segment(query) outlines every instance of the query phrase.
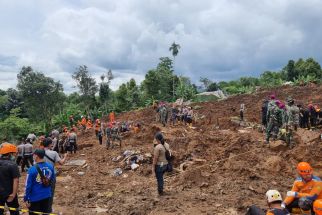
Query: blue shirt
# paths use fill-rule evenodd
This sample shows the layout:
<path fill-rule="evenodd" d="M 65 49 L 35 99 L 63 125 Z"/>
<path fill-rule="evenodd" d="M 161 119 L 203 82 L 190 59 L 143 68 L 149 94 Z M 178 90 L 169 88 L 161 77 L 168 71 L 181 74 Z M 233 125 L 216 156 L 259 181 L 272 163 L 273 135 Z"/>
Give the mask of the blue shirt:
<path fill-rule="evenodd" d="M 24 201 L 35 202 L 48 198 L 52 196 L 51 187 L 52 186 L 44 186 L 41 181 L 41 178 L 35 166 L 33 166 L 28 170 L 28 174 L 26 180 L 26 189 L 24 199 Z M 44 162 L 40 162 L 42 163 L 37 163 L 37 164 L 43 173 L 45 177 L 49 178 L 51 181 L 55 180 L 55 174 L 53 166 L 51 164 Z"/>

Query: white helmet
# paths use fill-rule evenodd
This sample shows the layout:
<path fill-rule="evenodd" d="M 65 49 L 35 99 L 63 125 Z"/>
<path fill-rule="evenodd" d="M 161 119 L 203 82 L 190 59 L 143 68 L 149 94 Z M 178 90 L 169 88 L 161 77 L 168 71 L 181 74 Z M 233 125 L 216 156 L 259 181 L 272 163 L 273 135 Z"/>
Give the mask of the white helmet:
<path fill-rule="evenodd" d="M 266 195 L 268 203 L 271 203 L 277 201 L 282 201 L 282 197 L 280 193 L 276 190 L 268 190 L 266 193 Z"/>

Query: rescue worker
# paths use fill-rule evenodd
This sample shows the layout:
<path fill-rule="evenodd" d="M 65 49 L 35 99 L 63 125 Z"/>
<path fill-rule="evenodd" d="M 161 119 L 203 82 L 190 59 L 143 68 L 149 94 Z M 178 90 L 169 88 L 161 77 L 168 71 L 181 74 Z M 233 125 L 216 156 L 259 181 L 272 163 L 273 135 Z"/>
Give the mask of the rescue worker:
<path fill-rule="evenodd" d="M 286 141 L 287 145 L 291 148 L 294 146 L 293 139 L 293 134 L 295 130 L 296 132 L 299 125 L 299 112 L 300 112 L 298 107 L 294 105 L 294 101 L 290 96 L 287 100 L 286 114 L 287 116 L 286 130 L 287 134 L 286 137 Z"/>
<path fill-rule="evenodd" d="M 170 120 L 173 126 L 175 125 L 178 113 L 179 112 L 178 109 L 174 103 L 171 109 L 171 116 Z"/>
<path fill-rule="evenodd" d="M 162 133 L 158 132 L 157 132 L 155 136 L 155 141 L 156 139 L 157 143 L 154 147 L 153 159 L 152 168 L 152 173 L 156 173 L 155 174 L 157 180 L 158 194 L 160 195 L 164 195 L 164 181 L 163 176 L 166 171 L 167 171 L 168 167 L 168 161 L 166 158 L 166 150 L 170 150 L 169 144 L 166 143 Z"/>
<path fill-rule="evenodd" d="M 166 119 L 167 121 L 167 109 L 165 104 L 163 104 L 160 109 L 160 112 L 161 122 L 164 127 L 165 127 L 167 123 Z"/>
<path fill-rule="evenodd" d="M 243 121 L 244 121 L 244 117 L 245 105 L 243 102 L 240 106 L 240 120 Z"/>
<path fill-rule="evenodd" d="M 281 112 L 279 107 L 278 107 L 281 103 L 277 100 L 274 104 L 270 102 L 268 106 L 267 119 L 266 138 L 266 142 L 268 145 L 271 134 L 272 132 L 273 134 L 273 138 L 276 139 L 281 121 Z"/>
<path fill-rule="evenodd" d="M 53 166 L 45 161 L 44 162 L 45 150 L 41 149 L 36 149 L 33 155 L 36 164 L 28 170 L 28 174 L 26 178 L 26 186 L 25 190 L 24 201 L 31 212 L 32 211 L 47 213 L 51 213 L 51 196 L 52 196 L 50 183 L 56 178 Z M 31 215 L 38 214 L 36 213 L 28 212 Z M 45 184 L 45 181 L 49 182 L 49 184 Z"/>
<path fill-rule="evenodd" d="M 63 158 L 61 158 L 57 152 L 53 150 L 52 149 L 53 142 L 51 138 L 46 138 L 43 143 L 45 152 L 44 159 L 44 161 L 50 164 L 54 167 L 56 163 L 63 165 L 65 162 L 67 158 L 67 153 L 65 154 Z M 51 186 L 51 190 L 52 194 L 50 200 L 50 205 L 52 205 L 55 191 L 55 188 L 56 180 L 52 180 Z M 57 172 L 54 168 L 56 174 Z M 49 209 L 52 211 L 52 208 Z"/>
<path fill-rule="evenodd" d="M 268 103 L 268 112 L 269 110 L 269 109 L 276 105 L 276 101 L 277 102 L 275 94 L 271 94 L 269 97 L 270 99 Z"/>
<path fill-rule="evenodd" d="M 77 136 L 73 129 L 71 129 L 69 134 L 67 138 L 67 146 L 66 151 L 69 151 L 72 155 L 73 151 L 75 154 L 77 150 Z"/>
<path fill-rule="evenodd" d="M 62 128 L 63 133 L 68 133 L 68 127 L 65 125 L 63 125 L 63 130 Z"/>
<path fill-rule="evenodd" d="M 23 157 L 23 161 L 21 167 L 21 172 L 24 172 L 25 165 L 27 165 L 27 168 L 31 168 L 29 167 L 33 165 L 33 157 L 32 159 L 33 151 L 33 145 L 31 144 L 31 140 L 29 139 L 27 139 L 25 145 L 24 143 L 24 147 L 23 152 L 24 150 Z"/>
<path fill-rule="evenodd" d="M 72 115 L 70 115 L 69 118 L 70 127 L 73 127 L 74 123 L 74 116 Z"/>
<path fill-rule="evenodd" d="M 101 127 L 101 123 L 99 119 L 96 119 L 95 122 L 95 133 L 96 137 L 98 137 L 98 133 L 99 133 Z"/>
<path fill-rule="evenodd" d="M 248 208 L 246 215 L 265 215 L 263 214 L 270 215 L 290 215 L 289 211 L 281 206 L 282 200 L 283 202 L 281 194 L 276 190 L 269 190 L 266 192 L 266 196 L 267 204 L 269 208 L 266 213 L 261 209 L 254 205 Z"/>
<path fill-rule="evenodd" d="M 109 118 L 111 123 L 115 122 L 115 114 L 116 113 L 112 112 L 109 114 Z"/>
<path fill-rule="evenodd" d="M 316 215 L 322 215 L 322 199 L 319 199 L 315 201 L 313 205 L 313 209 Z"/>
<path fill-rule="evenodd" d="M 34 133 L 30 133 L 30 135 L 29 133 L 26 139 L 29 139 L 31 143 L 35 143 L 33 142 L 36 141 L 37 138 L 35 134 Z"/>
<path fill-rule="evenodd" d="M 97 134 L 97 137 L 99 141 L 99 144 L 102 145 L 103 137 L 104 133 L 103 135 L 103 131 L 101 127 L 100 126 Z"/>
<path fill-rule="evenodd" d="M 118 123 L 115 123 L 111 130 L 111 138 L 112 136 L 111 140 L 112 148 L 114 148 L 114 143 L 117 139 L 119 141 L 119 145 L 121 149 L 122 141 L 119 135 L 120 133 L 120 129 L 118 125 Z"/>
<path fill-rule="evenodd" d="M 92 128 L 93 126 L 92 122 L 89 118 L 86 125 L 86 130 L 88 130 Z"/>
<path fill-rule="evenodd" d="M 16 162 L 18 166 L 20 165 L 23 159 L 24 149 L 25 140 L 23 138 L 20 143 L 17 147 L 17 157 Z"/>
<path fill-rule="evenodd" d="M 311 104 L 309 104 L 308 107 L 309 115 L 309 119 L 310 129 L 313 128 L 315 128 L 317 119 L 317 113 L 313 105 Z"/>
<path fill-rule="evenodd" d="M 193 111 L 191 107 L 188 107 L 188 109 L 187 114 L 185 118 L 185 122 L 188 124 L 189 128 L 192 128 L 193 115 Z"/>
<path fill-rule="evenodd" d="M 2 143 L 0 146 L 0 156 L 1 154 L 0 161 L 0 206 L 6 206 L 14 208 L 19 208 L 18 198 L 17 194 L 19 185 L 19 181 L 20 175 L 18 166 L 15 162 L 15 155 L 17 152 L 17 148 L 15 145 L 7 143 Z M 11 210 L 10 213 L 12 215 L 19 215 L 19 211 L 15 211 Z M 0 215 L 4 215 L 4 209 L 0 207 Z"/>
<path fill-rule="evenodd" d="M 291 190 L 287 192 L 287 196 L 284 200 L 283 203 L 286 207 L 291 213 L 294 208 L 299 208 L 305 211 L 312 210 L 314 200 L 322 198 L 322 192 L 321 194 L 322 188 L 321 179 L 318 177 L 313 175 L 313 170 L 309 163 L 305 162 L 300 162 L 297 166 L 297 170 L 300 177 L 296 179 Z"/>
<path fill-rule="evenodd" d="M 85 130 L 86 130 L 87 121 L 85 117 L 83 116 L 82 115 L 81 123 L 82 129 Z"/>
<path fill-rule="evenodd" d="M 112 128 L 113 126 L 111 122 L 109 122 L 107 126 L 105 131 L 106 137 L 106 147 L 108 150 L 111 144 L 112 138 Z"/>
<path fill-rule="evenodd" d="M 268 101 L 266 98 L 263 102 L 262 107 L 262 124 L 266 129 L 267 125 L 267 117 L 268 105 Z"/>

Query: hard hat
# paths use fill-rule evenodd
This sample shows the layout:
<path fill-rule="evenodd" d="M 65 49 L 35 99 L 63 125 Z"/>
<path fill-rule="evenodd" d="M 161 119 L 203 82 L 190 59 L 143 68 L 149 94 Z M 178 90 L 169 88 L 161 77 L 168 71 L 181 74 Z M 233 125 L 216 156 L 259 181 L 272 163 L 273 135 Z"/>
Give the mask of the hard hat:
<path fill-rule="evenodd" d="M 317 199 L 319 200 L 315 200 L 313 204 L 313 209 L 316 214 L 317 215 L 322 215 L 322 199 Z"/>
<path fill-rule="evenodd" d="M 280 193 L 276 190 L 269 190 L 266 192 L 266 196 L 268 203 L 271 203 L 277 201 L 282 201 L 282 197 Z"/>
<path fill-rule="evenodd" d="M 17 153 L 17 147 L 15 145 L 8 143 L 4 143 L 0 145 L 0 154 L 5 155 L 3 154 L 13 153 Z"/>
<path fill-rule="evenodd" d="M 300 162 L 297 166 L 297 170 L 300 175 L 309 175 L 313 173 L 313 170 L 309 163 L 305 162 Z"/>

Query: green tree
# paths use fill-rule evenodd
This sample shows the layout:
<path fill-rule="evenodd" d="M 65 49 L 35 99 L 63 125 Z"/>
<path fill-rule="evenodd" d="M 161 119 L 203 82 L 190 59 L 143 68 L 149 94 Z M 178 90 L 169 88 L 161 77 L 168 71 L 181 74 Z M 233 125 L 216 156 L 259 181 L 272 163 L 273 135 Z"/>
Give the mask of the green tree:
<path fill-rule="evenodd" d="M 204 85 L 204 86 L 206 90 L 208 89 L 209 85 L 213 83 L 212 81 L 207 78 L 202 77 L 201 76 L 199 81 Z"/>
<path fill-rule="evenodd" d="M 17 88 L 20 92 L 24 100 L 24 107 L 28 115 L 32 121 L 40 122 L 44 123 L 46 129 L 51 128 L 52 118 L 55 114 L 59 112 L 59 108 L 62 104 L 65 98 L 62 85 L 58 82 L 56 82 L 51 78 L 47 77 L 42 73 L 33 71 L 32 67 L 23 67 L 18 75 L 18 81 Z"/>
<path fill-rule="evenodd" d="M 86 111 L 90 111 L 88 110 L 93 107 L 96 106 L 96 102 L 95 95 L 98 90 L 98 87 L 94 78 L 92 78 L 90 74 L 86 65 L 82 65 L 84 66 L 79 66 L 72 76 L 72 77 L 76 82 L 81 94 L 83 100 L 83 104 L 85 107 Z"/>
<path fill-rule="evenodd" d="M 217 91 L 219 89 L 217 84 L 218 83 L 214 82 L 212 83 L 207 87 L 206 91 L 208 92 Z"/>
<path fill-rule="evenodd" d="M 286 77 L 286 80 L 289 81 L 293 81 L 298 78 L 298 73 L 299 71 L 295 69 L 295 64 L 294 60 L 289 60 L 287 65 L 283 68 L 282 73 L 284 73 Z"/>
<path fill-rule="evenodd" d="M 176 42 L 173 42 L 169 49 L 170 52 L 172 52 L 173 59 L 173 63 L 175 66 L 175 57 L 178 55 L 179 51 L 179 50 L 181 47 L 180 45 L 175 43 Z M 175 78 L 173 75 L 172 84 L 173 99 L 174 101 L 175 91 L 174 93 L 175 89 Z"/>

